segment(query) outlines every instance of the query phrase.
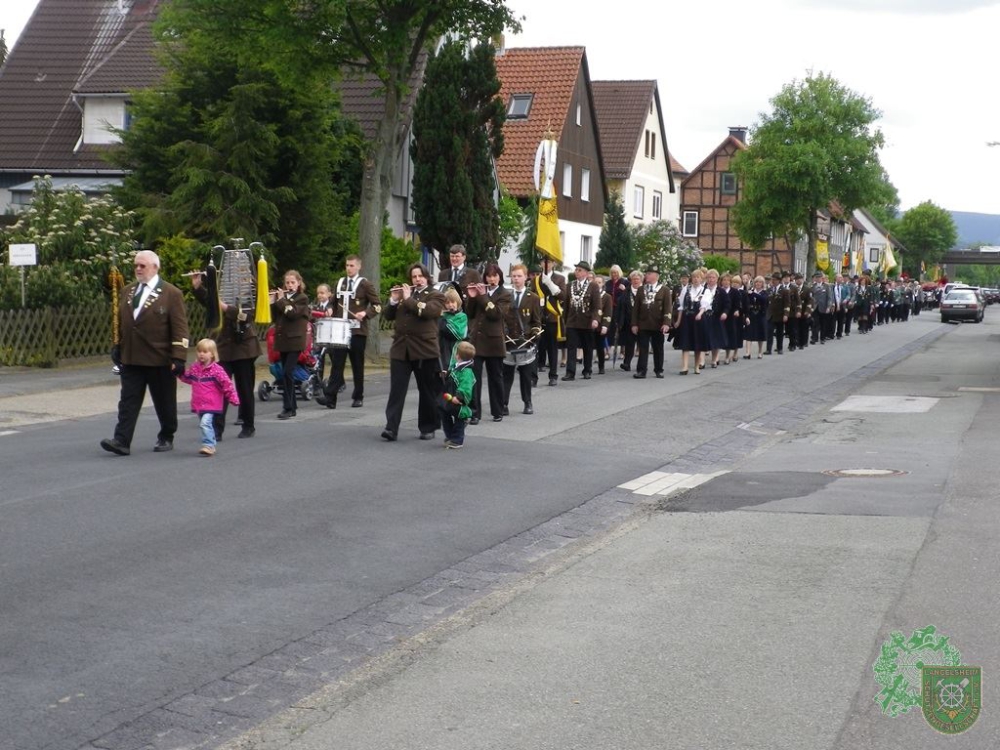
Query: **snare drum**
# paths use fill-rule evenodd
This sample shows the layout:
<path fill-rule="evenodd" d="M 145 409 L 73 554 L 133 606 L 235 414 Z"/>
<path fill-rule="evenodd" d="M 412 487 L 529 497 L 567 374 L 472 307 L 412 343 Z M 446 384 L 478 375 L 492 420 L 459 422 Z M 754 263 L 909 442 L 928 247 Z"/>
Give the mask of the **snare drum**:
<path fill-rule="evenodd" d="M 315 321 L 315 341 L 316 345 L 336 347 L 349 347 L 351 339 L 351 321 L 335 318 L 324 318 Z"/>
<path fill-rule="evenodd" d="M 517 367 L 522 366 L 529 365 L 535 361 L 537 354 L 537 346 L 533 343 L 507 350 L 503 360 L 505 365 Z"/>

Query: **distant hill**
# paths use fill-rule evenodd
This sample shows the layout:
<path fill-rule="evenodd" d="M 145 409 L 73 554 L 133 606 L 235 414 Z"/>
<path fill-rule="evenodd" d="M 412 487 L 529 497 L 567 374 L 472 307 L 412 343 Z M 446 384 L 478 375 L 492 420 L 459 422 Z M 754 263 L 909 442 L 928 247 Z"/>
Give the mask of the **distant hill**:
<path fill-rule="evenodd" d="M 957 248 L 967 248 L 974 244 L 1000 245 L 1000 215 L 955 211 L 950 211 L 958 231 Z"/>

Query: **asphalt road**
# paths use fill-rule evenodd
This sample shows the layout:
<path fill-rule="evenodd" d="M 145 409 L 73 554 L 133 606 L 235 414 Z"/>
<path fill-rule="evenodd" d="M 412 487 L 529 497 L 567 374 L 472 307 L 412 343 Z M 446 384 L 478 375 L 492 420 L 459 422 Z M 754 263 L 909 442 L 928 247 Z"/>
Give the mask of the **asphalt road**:
<path fill-rule="evenodd" d="M 459 454 L 416 439 L 415 424 L 405 421 L 398 444 L 380 441 L 385 385 L 381 376 L 373 376 L 364 409 L 327 410 L 303 404 L 295 421 L 277 422 L 278 402 L 260 405 L 257 437 L 245 442 L 227 438 L 213 460 L 199 459 L 195 418 L 184 416 L 173 454 L 152 454 L 156 422 L 150 411 L 140 421 L 131 458 L 114 458 L 97 447 L 113 426 L 113 383 L 55 393 L 0 439 L 0 675 L 0 746 L 21 749 L 211 745 L 289 705 L 298 696 L 323 684 L 318 672 L 239 709 L 217 690 L 241 670 L 258 668 L 275 655 L 307 658 L 319 652 L 317 633 L 335 633 L 338 625 L 365 611 L 369 620 L 385 610 L 384 603 L 601 497 L 619 485 L 672 462 L 686 461 L 692 472 L 717 465 L 728 456 L 745 461 L 803 422 L 914 353 L 960 337 L 987 336 L 991 326 L 945 327 L 926 315 L 863 337 L 689 376 L 637 382 L 621 371 L 537 392 L 534 414 L 469 428 L 467 448 Z M 811 460 L 801 443 L 791 442 L 771 471 L 797 469 Z M 945 474 L 960 451 L 923 446 Z M 900 513 L 927 516 L 939 502 L 931 493 Z M 66 400 L 79 405 L 79 417 L 46 421 Z M 695 490 L 683 502 L 725 503 L 726 494 L 700 495 Z M 858 499 L 879 507 L 899 501 L 905 486 L 881 498 Z M 805 485 L 823 513 L 823 485 L 810 478 Z M 962 367 L 996 368 L 984 353 L 977 352 Z M 761 510 L 780 510 L 781 497 L 762 497 Z M 669 352 L 667 370 L 676 370 L 677 354 Z M 784 495 L 795 498 L 803 489 L 793 485 Z M 957 437 L 969 427 L 955 421 Z"/>

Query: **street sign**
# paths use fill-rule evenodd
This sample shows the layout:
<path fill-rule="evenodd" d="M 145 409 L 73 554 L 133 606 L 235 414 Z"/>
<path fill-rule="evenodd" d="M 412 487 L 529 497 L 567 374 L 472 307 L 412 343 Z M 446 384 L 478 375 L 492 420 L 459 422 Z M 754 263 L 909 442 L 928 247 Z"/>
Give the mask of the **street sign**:
<path fill-rule="evenodd" d="M 13 244 L 9 245 L 9 265 L 14 266 L 30 266 L 37 265 L 37 246 L 33 244 Z"/>

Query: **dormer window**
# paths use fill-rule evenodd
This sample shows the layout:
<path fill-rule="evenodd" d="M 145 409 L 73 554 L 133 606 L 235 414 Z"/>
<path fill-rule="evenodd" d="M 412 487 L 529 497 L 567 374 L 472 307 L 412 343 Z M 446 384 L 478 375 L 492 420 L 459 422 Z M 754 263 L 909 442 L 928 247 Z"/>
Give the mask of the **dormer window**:
<path fill-rule="evenodd" d="M 529 114 L 533 98 L 533 94 L 514 94 L 511 97 L 507 113 L 507 119 L 526 119 Z"/>

